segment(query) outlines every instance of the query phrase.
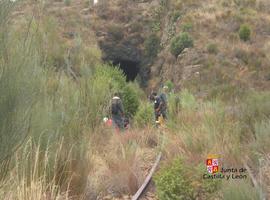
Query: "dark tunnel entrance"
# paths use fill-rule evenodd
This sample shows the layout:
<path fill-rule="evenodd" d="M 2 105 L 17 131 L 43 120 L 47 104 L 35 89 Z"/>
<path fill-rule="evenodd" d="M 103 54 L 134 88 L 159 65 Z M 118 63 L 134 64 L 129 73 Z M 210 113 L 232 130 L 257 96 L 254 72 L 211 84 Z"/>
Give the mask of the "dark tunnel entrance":
<path fill-rule="evenodd" d="M 114 60 L 113 63 L 114 66 L 119 66 L 120 69 L 123 70 L 124 73 L 126 77 L 126 81 L 134 81 L 137 76 L 139 72 L 139 66 L 138 62 L 127 60 Z"/>

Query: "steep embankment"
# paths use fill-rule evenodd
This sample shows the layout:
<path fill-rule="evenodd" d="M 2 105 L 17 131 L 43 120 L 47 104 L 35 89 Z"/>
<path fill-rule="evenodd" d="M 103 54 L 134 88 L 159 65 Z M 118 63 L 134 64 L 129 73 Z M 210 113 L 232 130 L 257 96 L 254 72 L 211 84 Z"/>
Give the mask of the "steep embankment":
<path fill-rule="evenodd" d="M 144 82 L 149 81 L 149 88 L 156 87 L 169 80 L 175 84 L 177 89 L 186 87 L 206 95 L 226 94 L 237 90 L 250 88 L 263 89 L 269 88 L 269 45 L 268 41 L 270 32 L 269 27 L 270 22 L 268 1 L 191 1 L 162 1 L 154 0 L 152 1 L 109 1 L 105 3 L 100 3 L 95 9 L 96 25 L 94 29 L 97 33 L 98 38 L 105 60 L 129 60 L 137 63 Z M 171 53 L 171 41 L 182 32 L 186 32 L 192 39 L 193 47 L 185 50 L 176 56 Z M 239 33 L 240 27 L 245 24 L 251 31 L 250 37 L 245 41 L 240 39 Z"/>
<path fill-rule="evenodd" d="M 155 88 L 167 81 L 172 81 L 177 89 L 186 88 L 192 89 L 202 95 L 216 95 L 242 91 L 248 88 L 263 89 L 269 89 L 270 70 L 269 63 L 269 38 L 270 32 L 269 27 L 270 23 L 269 2 L 265 0 L 255 1 L 244 0 L 238 1 L 234 0 L 228 1 L 197 1 L 191 0 L 187 1 L 173 0 L 164 1 L 160 0 L 136 1 L 116 0 L 118 1 L 101 1 L 95 6 L 83 1 L 47 1 L 42 8 L 33 2 L 26 2 L 15 15 L 19 18 L 20 14 L 42 13 L 40 17 L 53 19 L 58 29 L 55 34 L 57 38 L 56 43 L 61 43 L 61 51 L 66 51 L 71 62 L 71 67 L 76 73 L 80 74 L 81 53 L 91 58 L 96 55 L 97 60 L 110 61 L 115 65 L 120 65 L 129 80 L 137 79 L 144 87 Z M 171 44 L 173 39 L 183 32 L 187 33 L 193 41 L 193 48 L 187 48 L 178 55 L 171 54 Z M 246 41 L 241 40 L 239 36 L 239 30 L 244 23 L 251 29 L 250 38 Z M 81 43 L 84 48 L 78 54 L 78 47 Z M 64 58 L 56 58 L 61 63 Z M 95 62 L 86 58 L 86 62 Z"/>

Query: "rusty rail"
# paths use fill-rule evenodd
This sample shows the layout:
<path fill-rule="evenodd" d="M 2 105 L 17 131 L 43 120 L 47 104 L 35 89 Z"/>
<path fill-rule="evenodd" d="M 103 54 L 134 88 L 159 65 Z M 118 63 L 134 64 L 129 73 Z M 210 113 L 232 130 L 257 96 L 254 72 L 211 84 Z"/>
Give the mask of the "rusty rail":
<path fill-rule="evenodd" d="M 145 190 L 149 183 L 161 159 L 161 157 L 162 153 L 160 152 L 157 157 L 155 162 L 151 170 L 146 178 L 144 182 L 137 192 L 136 193 L 132 198 L 132 200 L 138 200 L 142 194 L 144 190 Z"/>

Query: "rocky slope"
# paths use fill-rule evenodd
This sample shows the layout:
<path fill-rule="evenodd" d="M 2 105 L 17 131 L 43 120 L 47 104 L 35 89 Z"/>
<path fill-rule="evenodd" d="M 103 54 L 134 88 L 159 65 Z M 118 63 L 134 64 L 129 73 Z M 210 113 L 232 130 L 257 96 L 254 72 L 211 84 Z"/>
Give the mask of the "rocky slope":
<path fill-rule="evenodd" d="M 177 89 L 186 88 L 207 94 L 215 94 L 219 91 L 228 91 L 251 88 L 260 89 L 268 89 L 270 85 L 270 68 L 269 64 L 270 54 L 270 45 L 269 41 L 270 35 L 270 6 L 268 0 L 244 0 L 216 1 L 212 0 L 202 1 L 190 0 L 186 1 L 176 0 L 136 0 L 132 1 L 120 0 L 99 1 L 94 7 L 90 2 L 79 1 L 47 1 L 43 8 L 43 15 L 55 18 L 58 26 L 58 33 L 67 50 L 71 55 L 75 51 L 79 36 L 85 49 L 101 49 L 103 61 L 110 61 L 115 65 L 119 65 L 130 76 L 129 80 L 134 80 L 136 76 L 138 81 L 144 86 L 150 89 L 159 87 L 163 83 L 169 80 L 173 82 Z M 193 48 L 186 49 L 176 58 L 170 51 L 171 40 L 182 32 L 187 32 L 193 39 Z M 22 6 L 16 14 L 17 18 L 21 14 L 35 12 L 39 8 L 36 3 L 29 1 Z M 241 41 L 238 34 L 241 24 L 247 24 L 251 29 L 251 38 L 248 42 Z M 76 62 L 72 67 L 76 70 Z M 152 40 L 153 36 L 157 39 Z"/>

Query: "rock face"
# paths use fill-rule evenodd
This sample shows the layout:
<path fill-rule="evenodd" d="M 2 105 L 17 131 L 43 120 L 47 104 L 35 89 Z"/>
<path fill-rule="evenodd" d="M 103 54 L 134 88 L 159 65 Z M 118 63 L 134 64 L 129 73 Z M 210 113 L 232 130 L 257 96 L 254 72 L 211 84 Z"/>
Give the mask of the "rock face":
<path fill-rule="evenodd" d="M 238 77 L 234 77 L 237 73 L 247 80 L 245 84 L 249 87 L 250 84 L 255 86 L 260 85 L 261 88 L 266 88 L 269 83 L 269 57 L 267 51 L 269 44 L 263 44 L 262 41 L 267 41 L 269 30 L 265 28 L 269 22 L 267 15 L 262 15 L 259 22 L 255 19 L 250 19 L 254 25 L 259 24 L 254 27 L 254 32 L 260 33 L 249 43 L 244 43 L 240 41 L 237 34 L 240 25 L 240 21 L 234 20 L 238 10 L 230 6 L 224 9 L 214 4 L 209 7 L 205 1 L 196 1 L 192 2 L 178 1 L 142 0 L 100 0 L 94 10 L 96 15 L 91 18 L 96 19 L 94 31 L 95 30 L 103 56 L 103 60 L 117 63 L 122 60 L 126 63 L 133 63 L 130 67 L 139 68 L 140 79 L 143 83 L 147 83 L 148 88 L 155 88 L 159 87 L 164 83 L 169 80 L 173 82 L 177 90 L 190 84 L 200 89 L 202 84 L 209 85 L 223 84 L 226 78 L 226 84 L 233 84 L 237 81 Z M 193 48 L 184 50 L 176 59 L 170 52 L 170 44 L 173 38 L 182 32 L 186 32 L 193 38 L 194 44 Z M 148 42 L 151 35 L 155 35 L 161 42 L 157 45 Z M 159 45 L 158 55 L 150 56 L 149 52 L 154 52 Z M 242 72 L 243 67 L 250 68 L 243 76 Z M 235 45 L 229 45 L 231 41 Z M 195 80 L 196 75 L 200 78 Z M 256 72 L 257 79 L 255 76 L 254 69 Z M 252 54 L 255 57 L 249 58 Z M 265 45 L 264 49 L 260 48 Z"/>
<path fill-rule="evenodd" d="M 126 1 L 117 0 L 113 1 L 99 2 L 95 9 L 96 17 L 98 26 L 96 28 L 96 35 L 98 39 L 99 46 L 102 51 L 102 57 L 104 61 L 110 61 L 113 63 L 120 63 L 120 69 L 121 67 L 121 60 L 124 63 L 133 63 L 133 65 L 125 66 L 125 71 L 132 67 L 138 68 L 139 79 L 142 85 L 145 86 L 150 74 L 150 60 L 144 53 L 144 42 L 151 32 L 149 31 L 148 20 L 152 17 L 149 13 L 149 9 L 152 9 L 158 6 L 159 1 L 155 0 L 149 1 Z M 134 73 L 138 69 L 131 69 Z"/>
<path fill-rule="evenodd" d="M 141 46 L 144 40 L 139 31 L 141 27 L 139 23 L 134 29 L 134 23 L 131 19 L 132 13 L 135 9 L 130 8 L 129 5 L 120 1 L 110 1 L 104 2 L 100 1 L 97 5 L 95 9 L 97 22 L 98 26 L 95 27 L 96 31 L 96 35 L 98 39 L 99 46 L 102 51 L 102 59 L 106 62 L 110 62 L 115 65 L 119 65 L 126 75 L 128 80 L 134 80 L 138 73 L 141 74 L 141 64 L 143 59 L 143 55 L 142 51 Z"/>
<path fill-rule="evenodd" d="M 203 63 L 205 58 L 203 52 L 199 52 L 198 50 L 194 49 L 185 49 L 177 58 L 171 54 L 168 50 L 165 50 L 161 52 L 155 62 L 151 67 L 151 78 L 158 77 L 161 79 L 156 81 L 160 83 L 160 84 L 165 82 L 169 80 L 175 83 L 176 89 L 180 89 L 183 84 L 183 82 L 194 77 L 194 76 L 198 76 L 198 72 L 200 71 L 201 65 L 198 63 Z"/>
<path fill-rule="evenodd" d="M 107 38 L 104 39 L 99 42 L 101 48 L 103 52 L 103 59 L 109 61 L 122 60 L 126 60 L 131 61 L 139 64 L 142 59 L 142 54 L 140 49 L 129 41 L 128 42 L 128 38 L 121 41 L 120 42 L 111 40 Z"/>

